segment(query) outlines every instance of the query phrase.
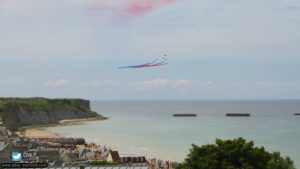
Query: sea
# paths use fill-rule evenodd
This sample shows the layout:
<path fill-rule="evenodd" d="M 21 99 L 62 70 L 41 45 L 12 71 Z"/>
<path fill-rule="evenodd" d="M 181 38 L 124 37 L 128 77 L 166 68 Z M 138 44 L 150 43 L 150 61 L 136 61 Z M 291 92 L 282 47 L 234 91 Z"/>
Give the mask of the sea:
<path fill-rule="evenodd" d="M 200 145 L 214 144 L 216 139 L 231 139 L 242 137 L 249 141 L 254 141 L 254 145 L 258 147 L 263 146 L 268 152 L 279 151 L 282 156 L 290 156 L 294 162 L 296 167 L 300 169 L 300 116 L 295 116 L 294 113 L 300 113 L 300 100 L 218 100 L 156 100 L 154 101 L 91 101 L 91 108 L 100 114 L 110 118 L 108 120 L 98 121 L 92 121 L 82 125 L 52 127 L 47 129 L 50 131 L 66 137 L 83 137 L 88 141 L 97 143 L 103 146 L 109 147 L 114 150 L 118 150 L 121 156 L 136 156 L 140 155 L 149 158 L 154 158 L 182 162 L 188 154 L 192 144 Z M 226 117 L 226 113 L 250 113 L 251 117 Z M 173 114 L 178 114 L 189 113 L 197 114 L 197 117 L 173 117 Z"/>

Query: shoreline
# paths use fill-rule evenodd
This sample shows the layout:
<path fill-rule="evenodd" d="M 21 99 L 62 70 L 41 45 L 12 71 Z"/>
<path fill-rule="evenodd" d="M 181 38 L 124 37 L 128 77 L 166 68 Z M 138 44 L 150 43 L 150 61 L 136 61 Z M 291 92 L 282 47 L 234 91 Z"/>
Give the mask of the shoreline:
<path fill-rule="evenodd" d="M 80 119 L 76 119 L 62 120 L 58 122 L 60 123 L 55 124 L 45 125 L 41 125 L 27 126 L 19 129 L 23 131 L 18 131 L 18 135 L 19 137 L 38 138 L 68 138 L 59 134 L 48 130 L 48 128 L 55 127 L 68 126 L 79 125 L 83 125 L 90 121 L 97 121 L 106 120 L 110 119 L 107 117 L 97 116 L 99 117 Z M 172 161 L 170 160 L 172 159 L 157 158 L 154 154 L 153 156 L 145 155 L 144 156 L 148 159 L 156 159 L 164 161 Z M 99 143 L 92 141 L 88 141 L 88 143 L 93 143 L 99 145 L 101 145 L 101 143 Z M 130 153 L 131 155 L 129 156 L 139 156 L 138 154 L 134 153 Z M 105 147 L 112 147 L 114 146 L 108 145 L 102 145 Z M 119 151 L 118 148 L 114 151 Z M 172 160 L 173 161 L 179 162 L 175 160 Z M 126 155 L 128 153 L 127 151 Z"/>
<path fill-rule="evenodd" d="M 67 138 L 69 137 L 62 136 L 54 132 L 47 130 L 48 127 L 43 127 L 45 128 L 34 128 L 28 129 L 26 134 L 21 136 L 25 137 L 37 139 L 40 138 Z M 147 161 L 156 160 L 162 162 L 166 162 L 179 163 L 181 162 L 177 160 L 167 159 L 162 157 L 158 157 L 154 155 L 148 155 L 135 153 L 133 152 L 128 154 L 128 151 L 125 156 L 129 156 L 134 157 L 144 156 L 145 157 Z M 120 151 L 120 149 L 114 147 L 109 145 L 102 145 L 102 144 L 97 142 L 91 141 L 86 140 L 86 143 L 90 144 L 94 144 L 100 146 L 108 148 L 110 150 L 114 151 L 118 151 L 119 154 L 124 156 L 124 152 Z M 73 123 L 75 124 L 79 124 L 79 123 Z M 74 138 L 76 138 L 75 136 Z M 85 137 L 84 139 L 86 139 Z"/>
<path fill-rule="evenodd" d="M 42 138 L 69 138 L 48 130 L 48 128 L 55 127 L 69 126 L 78 125 L 83 125 L 90 121 L 96 121 L 107 120 L 110 118 L 101 116 L 98 116 L 93 118 L 77 119 L 60 120 L 59 123 L 46 125 L 40 125 L 28 126 L 21 128 L 20 129 L 16 134 L 20 137 L 26 137 L 35 139 Z M 142 155 L 145 156 L 147 160 L 151 160 L 155 159 L 161 161 L 170 161 L 178 163 L 178 161 L 176 160 L 167 159 L 163 158 L 160 158 L 154 155 L 144 155 L 146 154 Z M 87 141 L 87 143 L 90 143 L 103 146 L 112 149 L 110 148 L 114 146 L 108 145 L 103 145 L 99 143 L 92 141 Z M 129 154 L 125 156 L 141 156 L 137 154 L 139 153 L 132 153 L 132 152 Z M 113 147 L 114 151 L 119 151 L 120 149 L 118 148 L 114 149 Z M 125 152 L 118 152 L 122 154 Z"/>
<path fill-rule="evenodd" d="M 51 132 L 47 130 L 47 128 L 52 127 L 68 126 L 77 125 L 82 125 L 90 121 L 97 121 L 106 120 L 110 119 L 108 117 L 98 116 L 96 117 L 90 118 L 76 119 L 72 119 L 60 120 L 58 123 L 45 125 L 35 125 L 23 127 L 19 129 L 16 133 L 18 136 L 25 137 L 37 138 L 42 137 L 46 137 L 61 138 L 64 136 L 61 136 L 56 133 Z"/>

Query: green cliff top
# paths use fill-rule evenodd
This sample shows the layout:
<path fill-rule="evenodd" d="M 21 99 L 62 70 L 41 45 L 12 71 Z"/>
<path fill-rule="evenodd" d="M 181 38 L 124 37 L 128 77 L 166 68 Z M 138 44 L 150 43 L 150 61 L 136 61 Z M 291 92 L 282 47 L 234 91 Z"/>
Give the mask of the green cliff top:
<path fill-rule="evenodd" d="M 10 107 L 21 107 L 23 110 L 28 111 L 42 111 L 51 112 L 59 110 L 60 111 L 64 111 L 79 112 L 83 113 L 84 117 L 88 118 L 92 117 L 96 117 L 98 115 L 97 113 L 90 110 L 90 103 L 88 100 L 78 99 L 55 99 L 41 98 L 38 97 L 34 98 L 0 98 L 0 116 L 3 120 L 4 121 L 8 111 L 9 106 Z"/>

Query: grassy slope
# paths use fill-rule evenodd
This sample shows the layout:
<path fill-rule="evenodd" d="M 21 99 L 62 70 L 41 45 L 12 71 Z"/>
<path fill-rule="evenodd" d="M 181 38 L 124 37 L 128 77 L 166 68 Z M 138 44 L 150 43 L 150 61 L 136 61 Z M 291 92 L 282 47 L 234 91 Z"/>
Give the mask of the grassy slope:
<path fill-rule="evenodd" d="M 87 118 L 92 117 L 96 117 L 97 113 L 90 110 L 89 108 L 80 106 L 80 100 L 78 99 L 57 99 L 37 98 L 0 98 L 0 119 L 1 117 L 4 121 L 5 120 L 5 116 L 7 112 L 6 104 L 9 103 L 16 103 L 24 106 L 26 109 L 38 111 L 44 111 L 51 112 L 55 110 L 71 111 L 82 112 L 85 117 Z"/>

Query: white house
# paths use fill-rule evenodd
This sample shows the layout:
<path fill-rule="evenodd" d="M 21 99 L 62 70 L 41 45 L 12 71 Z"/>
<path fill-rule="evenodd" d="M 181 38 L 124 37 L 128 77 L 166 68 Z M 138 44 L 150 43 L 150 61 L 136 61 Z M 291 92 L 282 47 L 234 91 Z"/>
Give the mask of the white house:
<path fill-rule="evenodd" d="M 6 135 L 6 128 L 5 127 L 1 127 L 0 125 L 0 135 Z"/>
<path fill-rule="evenodd" d="M 6 145 L 4 142 L 0 142 L 0 152 L 4 151 L 5 149 L 9 144 L 7 143 Z"/>

